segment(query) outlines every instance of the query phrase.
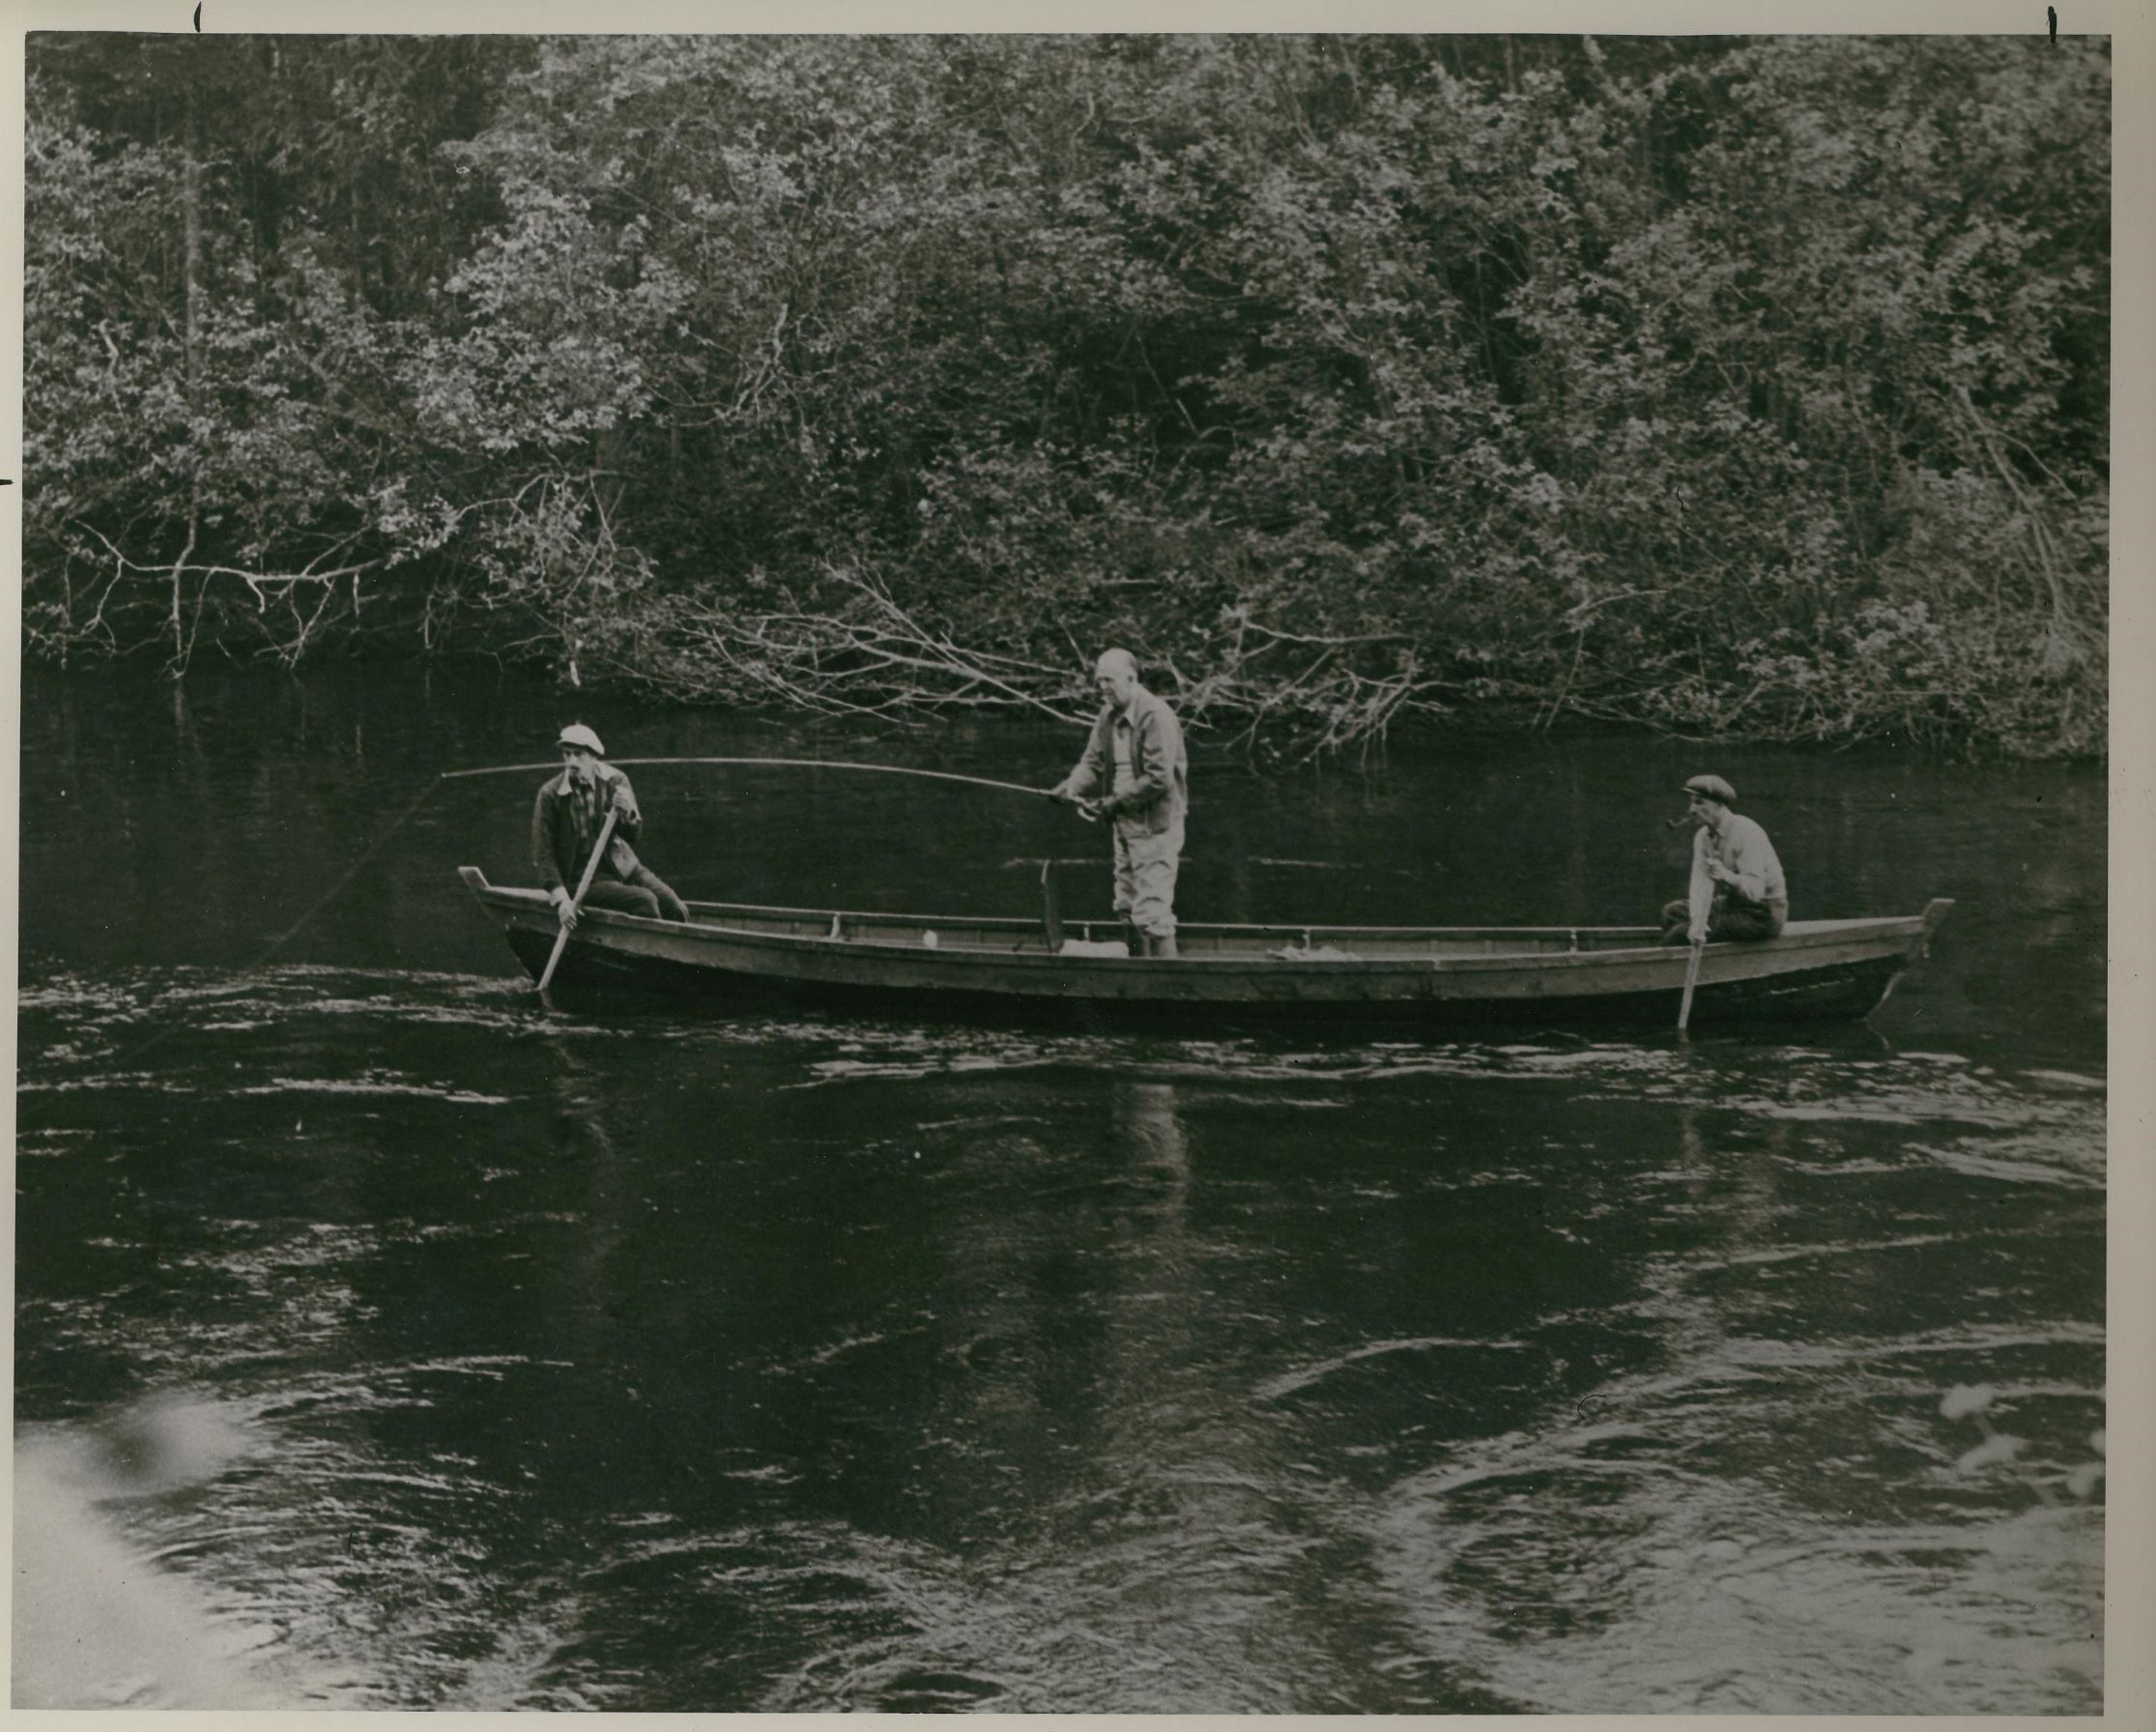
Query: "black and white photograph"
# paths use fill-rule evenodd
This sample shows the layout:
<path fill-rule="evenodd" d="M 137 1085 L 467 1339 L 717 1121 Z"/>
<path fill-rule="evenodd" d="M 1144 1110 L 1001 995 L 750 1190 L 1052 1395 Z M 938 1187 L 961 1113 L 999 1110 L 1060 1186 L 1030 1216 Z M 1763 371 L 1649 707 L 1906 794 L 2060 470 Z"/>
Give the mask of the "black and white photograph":
<path fill-rule="evenodd" d="M 7 513 L 13 905 L 11 1707 L 25 1710 L 2107 1718 L 2146 1699 L 2121 1608 L 2148 1604 L 2108 1472 L 2148 1366 L 2134 1334 L 2148 1143 L 2117 1002 L 2145 762 L 2113 712 L 2145 714 L 2147 544 L 2120 358 L 2148 335 L 2146 272 L 2113 285 L 2114 230 L 2145 264 L 2147 219 L 2144 41 L 2108 10 L 1982 7 L 1823 29 L 1753 7 L 1674 23 L 1646 13 L 929 17 L 350 13 L 173 7 L 28 16 L 0 124 L 20 218 Z"/>

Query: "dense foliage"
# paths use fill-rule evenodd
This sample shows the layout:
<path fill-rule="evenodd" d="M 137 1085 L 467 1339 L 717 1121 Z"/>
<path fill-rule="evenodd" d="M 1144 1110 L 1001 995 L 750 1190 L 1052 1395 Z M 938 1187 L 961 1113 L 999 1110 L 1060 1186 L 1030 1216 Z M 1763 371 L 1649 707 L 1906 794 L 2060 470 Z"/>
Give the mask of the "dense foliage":
<path fill-rule="evenodd" d="M 1621 718 L 1691 734 L 1913 740 L 2035 754 L 2101 751 L 2106 714 L 2110 65 L 2101 43 L 2022 39 L 1088 38 L 132 39 L 32 39 L 27 183 L 26 633 L 43 652 L 310 651 L 360 643 L 548 657 L 571 679 L 631 678 L 678 696 L 908 711 L 953 703 L 1067 706 L 1094 648 L 1125 641 L 1191 712 L 1240 727 L 1291 721 L 1333 745 L 1374 737 L 1402 716 Z"/>

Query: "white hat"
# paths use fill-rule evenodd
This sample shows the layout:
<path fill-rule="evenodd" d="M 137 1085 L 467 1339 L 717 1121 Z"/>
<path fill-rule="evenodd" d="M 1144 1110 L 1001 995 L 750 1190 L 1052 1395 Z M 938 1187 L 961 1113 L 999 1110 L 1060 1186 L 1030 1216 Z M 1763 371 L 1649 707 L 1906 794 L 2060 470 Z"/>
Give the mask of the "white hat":
<path fill-rule="evenodd" d="M 605 757 L 605 749 L 598 736 L 589 727 L 581 723 L 571 723 L 563 728 L 559 736 L 558 745 L 564 747 L 576 747 L 589 752 L 596 756 Z"/>

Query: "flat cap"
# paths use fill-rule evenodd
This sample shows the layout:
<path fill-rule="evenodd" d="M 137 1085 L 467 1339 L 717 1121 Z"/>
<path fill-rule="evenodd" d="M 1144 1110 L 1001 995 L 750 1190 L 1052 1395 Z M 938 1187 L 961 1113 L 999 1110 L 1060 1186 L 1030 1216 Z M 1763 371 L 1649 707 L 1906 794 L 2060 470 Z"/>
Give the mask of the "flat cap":
<path fill-rule="evenodd" d="M 558 745 L 564 747 L 576 747 L 600 757 L 605 756 L 605 748 L 596 733 L 585 724 L 573 722 L 562 729 L 559 736 Z"/>
<path fill-rule="evenodd" d="M 1737 798 L 1736 791 L 1725 779 L 1712 774 L 1701 774 L 1690 778 L 1682 785 L 1685 792 L 1698 794 L 1725 804 L 1734 804 Z"/>

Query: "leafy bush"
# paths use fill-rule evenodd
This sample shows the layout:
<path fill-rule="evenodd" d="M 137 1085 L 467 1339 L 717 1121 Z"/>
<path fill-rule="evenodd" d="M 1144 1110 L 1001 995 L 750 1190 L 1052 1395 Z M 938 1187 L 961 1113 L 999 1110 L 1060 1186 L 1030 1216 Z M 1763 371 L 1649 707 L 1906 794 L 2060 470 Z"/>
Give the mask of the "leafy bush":
<path fill-rule="evenodd" d="M 2102 43 L 1987 39 L 1269 38 L 38 39 L 31 44 L 25 630 L 45 653 L 253 645 L 292 658 L 363 634 L 431 651 L 483 649 L 716 702 L 1070 704 L 1098 645 L 1127 641 L 1197 715 L 1352 746 L 1405 719 L 1610 717 L 1685 732 L 2071 755 L 2103 748 L 2107 629 L 2109 60 Z"/>

